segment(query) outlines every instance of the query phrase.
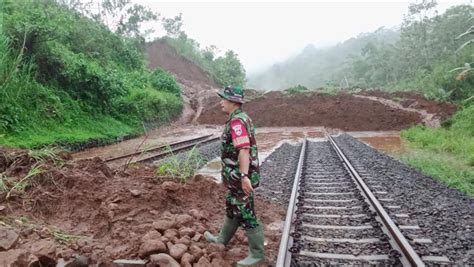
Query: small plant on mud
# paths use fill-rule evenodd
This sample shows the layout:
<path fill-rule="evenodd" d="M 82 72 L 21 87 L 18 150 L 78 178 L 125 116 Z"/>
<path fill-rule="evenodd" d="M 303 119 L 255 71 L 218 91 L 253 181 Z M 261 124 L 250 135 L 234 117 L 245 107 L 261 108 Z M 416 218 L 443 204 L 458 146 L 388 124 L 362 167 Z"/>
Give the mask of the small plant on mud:
<path fill-rule="evenodd" d="M 184 156 L 174 155 L 170 147 L 166 148 L 170 152 L 171 156 L 169 156 L 166 162 L 159 167 L 156 171 L 157 176 L 161 177 L 166 176 L 173 179 L 178 180 L 184 184 L 187 180 L 187 179 L 193 176 L 195 171 L 204 163 L 204 161 L 201 156 L 197 147 L 195 146 Z"/>
<path fill-rule="evenodd" d="M 61 243 L 68 243 L 82 238 L 82 236 L 73 235 L 65 233 L 63 230 L 57 229 L 48 229 L 55 240 Z"/>
<path fill-rule="evenodd" d="M 45 148 L 34 150 L 29 150 L 28 155 L 32 158 L 34 158 L 37 162 L 44 163 L 48 161 L 52 161 L 56 166 L 61 166 L 64 162 L 59 155 L 62 151 L 62 150 L 56 147 L 45 147 Z"/>
<path fill-rule="evenodd" d="M 294 86 L 286 89 L 283 91 L 289 94 L 300 93 L 309 91 L 310 90 L 306 87 L 302 85 L 296 85 L 298 86 Z"/>
<path fill-rule="evenodd" d="M 8 192 L 6 196 L 6 199 L 10 198 L 11 194 L 14 192 L 24 193 L 26 189 L 32 185 L 32 182 L 33 178 L 45 172 L 45 171 L 42 167 L 44 166 L 39 164 L 38 165 L 34 165 L 26 175 L 25 177 L 24 177 L 20 180 L 16 182 L 13 182 L 12 186 L 8 189 Z"/>
<path fill-rule="evenodd" d="M 8 179 L 6 175 L 4 173 L 0 173 L 0 193 L 4 193 L 8 191 L 7 180 Z"/>

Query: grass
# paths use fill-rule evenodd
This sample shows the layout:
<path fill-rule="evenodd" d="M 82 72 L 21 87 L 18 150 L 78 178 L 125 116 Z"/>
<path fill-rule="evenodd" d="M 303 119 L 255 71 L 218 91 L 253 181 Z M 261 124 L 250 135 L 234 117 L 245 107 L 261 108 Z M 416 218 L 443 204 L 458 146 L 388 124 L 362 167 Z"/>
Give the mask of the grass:
<path fill-rule="evenodd" d="M 143 129 L 140 127 L 132 127 L 109 116 L 98 118 L 84 117 L 79 121 L 73 124 L 65 124 L 49 123 L 35 126 L 15 134 L 0 136 L 0 145 L 24 148 L 34 148 L 49 145 L 68 145 L 80 143 L 84 143 L 95 140 L 115 140 L 116 138 L 139 133 Z"/>
<path fill-rule="evenodd" d="M 422 126 L 418 126 L 405 130 L 401 131 L 401 137 L 408 142 L 413 151 L 401 156 L 402 161 L 439 181 L 449 186 L 457 189 L 474 198 L 474 119 L 474 103 L 469 106 L 464 107 L 459 111 L 440 128 L 434 129 Z"/>
<path fill-rule="evenodd" d="M 168 157 L 165 163 L 160 166 L 156 171 L 157 176 L 166 176 L 184 183 L 191 177 L 192 177 L 197 169 L 202 165 L 203 161 L 198 149 L 195 145 L 192 149 L 183 156 L 175 155 L 172 151 L 170 147 L 166 148 L 171 152 L 171 156 Z"/>
<path fill-rule="evenodd" d="M 18 181 L 13 183 L 13 185 L 8 190 L 8 192 L 5 199 L 9 199 L 11 195 L 14 191 L 22 193 L 24 193 L 26 189 L 32 185 L 32 182 L 33 178 L 45 172 L 42 168 L 42 165 L 38 164 L 39 165 L 34 165 L 29 171 L 25 177 Z"/>
<path fill-rule="evenodd" d="M 401 161 L 410 166 L 444 184 L 449 187 L 454 188 L 474 198 L 474 167 L 470 166 L 466 161 L 462 161 L 458 159 L 451 154 L 447 153 L 434 153 L 430 151 L 419 149 L 413 149 L 400 156 Z"/>

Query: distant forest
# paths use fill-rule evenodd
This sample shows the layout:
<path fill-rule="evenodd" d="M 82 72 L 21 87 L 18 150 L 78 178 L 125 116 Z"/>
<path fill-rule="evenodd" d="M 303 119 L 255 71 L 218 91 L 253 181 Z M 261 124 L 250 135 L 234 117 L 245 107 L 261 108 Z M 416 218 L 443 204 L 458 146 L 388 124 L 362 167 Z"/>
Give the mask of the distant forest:
<path fill-rule="evenodd" d="M 411 4 L 402 24 L 398 29 L 387 29 L 382 27 L 371 33 L 365 33 L 332 47 L 324 49 L 317 49 L 313 45 L 309 45 L 298 55 L 283 62 L 274 65 L 264 72 L 247 76 L 247 86 L 252 88 L 269 90 L 280 90 L 299 85 L 312 89 L 321 87 L 362 88 L 373 88 L 389 90 L 405 90 L 422 92 L 425 96 L 439 100 L 462 100 L 474 95 L 474 76 L 471 71 L 474 59 L 474 47 L 472 38 L 474 19 L 474 7 L 467 5 L 461 5 L 450 8 L 445 13 L 437 15 L 435 11 L 436 1 L 423 1 L 418 4 Z"/>

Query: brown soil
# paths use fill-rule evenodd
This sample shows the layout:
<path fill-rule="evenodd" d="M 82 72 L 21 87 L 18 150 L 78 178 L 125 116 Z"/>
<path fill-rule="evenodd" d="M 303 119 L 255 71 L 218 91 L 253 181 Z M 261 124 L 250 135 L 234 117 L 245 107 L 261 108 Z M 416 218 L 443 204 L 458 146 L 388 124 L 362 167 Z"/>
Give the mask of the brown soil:
<path fill-rule="evenodd" d="M 192 179 L 184 184 L 164 178 L 157 179 L 151 167 L 145 165 L 135 166 L 123 171 L 112 170 L 99 158 L 75 161 L 65 159 L 40 162 L 27 156 L 25 152 L 0 154 L 1 162 L 8 162 L 3 165 L 4 173 L 8 185 L 23 178 L 35 166 L 41 166 L 43 172 L 30 179 L 32 185 L 24 191 L 14 190 L 7 200 L 5 192 L 0 195 L 0 223 L 20 234 L 20 240 L 9 249 L 11 255 L 23 249 L 39 258 L 44 267 L 61 257 L 67 260 L 75 255 L 83 255 L 93 262 L 110 266 L 114 259 L 148 259 L 148 253 L 143 253 L 146 241 L 154 237 L 168 245 L 183 243 L 190 249 L 193 244 L 202 250 L 202 255 L 198 253 L 191 263 L 200 260 L 214 262 L 215 266 L 231 266 L 240 259 L 246 256 L 247 251 L 246 238 L 243 231 L 239 230 L 230 245 L 225 249 L 208 244 L 201 236 L 206 229 L 217 233 L 224 215 L 225 188 L 201 176 Z M 266 250 L 268 259 L 274 259 L 277 253 L 280 235 L 278 227 L 268 227 L 282 222 L 286 209 L 258 198 L 256 208 L 258 216 L 265 223 Z M 71 235 L 80 236 L 78 240 L 61 241 L 53 236 L 58 231 Z M 163 230 L 156 223 L 164 219 L 175 222 L 165 228 L 175 230 Z M 41 256 L 45 250 L 49 250 L 49 255 Z M 0 226 L 0 237 L 3 230 Z"/>
<path fill-rule="evenodd" d="M 335 128 L 347 131 L 365 131 L 398 130 L 412 126 L 422 121 L 419 114 L 412 112 L 408 112 L 389 107 L 378 102 L 366 99 L 358 98 L 348 94 L 340 94 L 336 96 L 331 96 L 315 93 L 293 94 L 287 95 L 280 92 L 270 92 L 244 105 L 244 109 L 252 118 L 255 124 L 259 127 L 278 127 L 293 126 L 297 127 L 312 126 L 323 126 L 331 128 Z M 222 113 L 218 104 L 220 98 L 216 97 L 208 98 L 206 107 L 198 120 L 199 123 L 206 124 L 223 124 L 227 117 Z"/>
<path fill-rule="evenodd" d="M 178 123 L 180 124 L 194 122 L 200 114 L 202 109 L 202 103 L 203 99 L 214 94 L 217 90 L 217 86 L 207 73 L 201 69 L 191 61 L 177 54 L 176 50 L 168 45 L 162 39 L 151 43 L 147 43 L 145 47 L 147 53 L 149 64 L 149 68 L 152 69 L 159 67 L 168 71 L 174 75 L 181 86 L 182 90 L 182 96 L 185 104 L 182 116 Z"/>
<path fill-rule="evenodd" d="M 449 103 L 442 102 L 438 102 L 431 100 L 426 99 L 423 95 L 415 92 L 395 92 L 391 93 L 378 90 L 373 90 L 371 91 L 366 91 L 360 94 L 362 95 L 373 96 L 393 100 L 398 100 L 403 107 L 419 109 L 425 110 L 429 113 L 436 114 L 442 121 L 445 120 L 457 111 L 456 105 Z"/>

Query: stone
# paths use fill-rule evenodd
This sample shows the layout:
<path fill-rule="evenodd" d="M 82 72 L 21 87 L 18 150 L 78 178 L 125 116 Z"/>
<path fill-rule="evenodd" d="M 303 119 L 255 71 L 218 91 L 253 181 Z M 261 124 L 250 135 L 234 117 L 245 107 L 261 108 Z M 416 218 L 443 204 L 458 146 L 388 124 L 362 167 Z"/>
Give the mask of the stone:
<path fill-rule="evenodd" d="M 0 252 L 0 266 L 37 266 L 40 264 L 38 258 L 27 251 L 23 249 L 13 249 L 8 251 L 2 252 Z"/>
<path fill-rule="evenodd" d="M 139 251 L 139 255 L 142 259 L 152 254 L 162 253 L 167 251 L 167 248 L 165 244 L 161 240 L 157 240 L 149 239 L 144 242 L 143 242 L 140 247 Z"/>
<path fill-rule="evenodd" d="M 178 227 L 190 225 L 192 224 L 194 220 L 193 217 L 187 214 L 181 214 L 176 217 L 176 223 Z"/>
<path fill-rule="evenodd" d="M 152 230 L 148 232 L 141 238 L 142 243 L 148 240 L 160 240 L 161 236 L 162 237 L 161 233 L 155 230 Z"/>
<path fill-rule="evenodd" d="M 186 253 L 182 256 L 181 260 L 181 264 L 182 266 L 185 265 L 190 264 L 187 266 L 192 266 L 193 261 L 194 263 L 195 257 L 188 253 Z"/>
<path fill-rule="evenodd" d="M 199 242 L 203 236 L 201 233 L 197 233 L 197 235 L 196 233 L 192 239 L 192 241 L 197 242 Z"/>
<path fill-rule="evenodd" d="M 31 244 L 31 248 L 30 249 L 31 253 L 37 257 L 43 266 L 52 266 L 56 265 L 56 249 L 57 247 L 54 241 L 50 239 L 42 239 Z"/>
<path fill-rule="evenodd" d="M 193 237 L 195 233 L 194 229 L 193 229 L 189 227 L 182 227 L 178 230 L 179 232 L 180 237 L 187 236 L 191 237 L 191 238 Z"/>
<path fill-rule="evenodd" d="M 215 243 L 209 243 L 206 249 L 206 250 L 208 254 L 215 253 L 215 252 L 220 253 L 224 251 L 225 250 L 225 246 L 223 244 Z"/>
<path fill-rule="evenodd" d="M 212 267 L 223 267 L 227 265 L 225 261 L 222 258 L 216 257 L 217 258 L 213 258 L 211 264 Z"/>
<path fill-rule="evenodd" d="M 209 260 L 206 256 L 202 256 L 197 263 L 192 266 L 195 267 L 207 267 L 211 266 L 211 264 Z"/>
<path fill-rule="evenodd" d="M 73 250 L 68 248 L 65 248 L 61 250 L 57 250 L 56 257 L 58 258 L 62 258 L 66 261 L 67 261 L 72 258 L 73 254 L 74 256 L 74 252 Z"/>
<path fill-rule="evenodd" d="M 171 228 L 164 231 L 164 236 L 168 238 L 168 239 L 172 239 L 173 237 L 177 237 L 178 235 L 178 230 L 174 229 L 175 228 Z"/>
<path fill-rule="evenodd" d="M 177 244 L 173 245 L 172 243 L 168 243 L 169 254 L 175 259 L 178 260 L 182 259 L 181 258 L 186 252 L 188 248 L 186 245 L 182 244 Z"/>
<path fill-rule="evenodd" d="M 181 184 L 170 181 L 165 181 L 159 186 L 164 190 L 170 192 L 176 192 L 181 186 Z"/>
<path fill-rule="evenodd" d="M 184 236 L 180 238 L 181 239 L 176 240 L 175 244 L 183 244 L 187 246 L 189 246 L 191 244 L 191 240 L 188 236 Z"/>
<path fill-rule="evenodd" d="M 157 265 L 157 266 L 164 267 L 181 267 L 179 263 L 169 255 L 164 253 L 159 253 L 161 254 L 154 254 L 150 256 L 150 262 Z"/>
<path fill-rule="evenodd" d="M 194 244 L 190 246 L 189 249 L 191 255 L 194 256 L 195 259 L 200 259 L 204 254 L 201 248 Z"/>
<path fill-rule="evenodd" d="M 19 238 L 19 234 L 12 230 L 5 227 L 0 227 L 0 251 L 8 250 L 14 247 L 16 244 Z"/>
<path fill-rule="evenodd" d="M 7 208 L 5 206 L 1 205 L 0 206 L 0 212 L 2 212 Z"/>
<path fill-rule="evenodd" d="M 116 267 L 145 267 L 146 265 L 146 261 L 142 260 L 135 260 L 123 259 L 113 260 L 113 266 Z"/>
<path fill-rule="evenodd" d="M 188 211 L 188 214 L 195 218 L 195 219 L 199 220 L 204 218 L 204 217 L 203 213 L 199 210 L 195 209 L 192 209 Z"/>
<path fill-rule="evenodd" d="M 166 219 L 161 219 L 153 223 L 153 228 L 161 232 L 163 232 L 166 230 L 175 226 L 175 222 L 174 220 Z"/>
<path fill-rule="evenodd" d="M 129 190 L 132 195 L 132 196 L 137 197 L 139 197 L 141 194 L 142 193 L 138 190 Z"/>

